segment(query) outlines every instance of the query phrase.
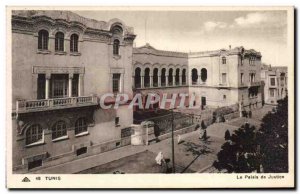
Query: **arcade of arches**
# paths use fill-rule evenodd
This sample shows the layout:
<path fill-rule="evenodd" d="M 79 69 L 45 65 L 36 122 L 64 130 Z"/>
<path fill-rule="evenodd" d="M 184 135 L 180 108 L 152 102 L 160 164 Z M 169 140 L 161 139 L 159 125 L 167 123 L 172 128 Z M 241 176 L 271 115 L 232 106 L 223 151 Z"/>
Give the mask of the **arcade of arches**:
<path fill-rule="evenodd" d="M 187 68 L 160 68 L 154 67 L 156 68 L 151 69 L 147 67 L 143 69 L 140 67 L 136 67 L 134 70 L 134 76 L 133 74 L 134 83 L 134 87 L 136 88 L 140 88 L 161 87 L 182 86 L 187 86 Z"/>

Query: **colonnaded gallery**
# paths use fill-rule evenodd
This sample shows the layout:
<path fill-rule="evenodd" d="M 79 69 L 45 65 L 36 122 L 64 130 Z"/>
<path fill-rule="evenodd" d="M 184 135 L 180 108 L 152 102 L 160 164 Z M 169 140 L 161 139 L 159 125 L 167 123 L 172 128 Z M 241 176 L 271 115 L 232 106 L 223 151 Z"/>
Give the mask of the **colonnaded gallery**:
<path fill-rule="evenodd" d="M 127 109 L 128 104 L 124 104 L 117 109 L 103 110 L 99 105 L 99 98 L 106 93 L 125 93 L 132 96 L 136 93 L 141 93 L 144 97 L 153 92 L 162 95 L 162 93 L 182 93 L 197 95 L 194 103 L 204 109 L 211 107 L 219 107 L 237 104 L 244 109 L 262 107 L 261 67 L 262 69 L 261 54 L 253 49 L 248 50 L 242 47 L 229 48 L 212 51 L 186 53 L 158 50 L 148 44 L 134 49 L 133 44 L 136 36 L 132 28 L 127 26 L 120 19 L 112 19 L 106 22 L 89 19 L 68 11 L 12 11 L 12 111 L 13 145 L 13 168 L 15 172 L 22 173 L 55 165 L 91 155 L 97 154 L 130 144 L 131 127 L 135 109 Z M 106 100 L 106 104 L 113 103 L 115 99 Z M 156 109 L 160 106 L 152 106 Z"/>

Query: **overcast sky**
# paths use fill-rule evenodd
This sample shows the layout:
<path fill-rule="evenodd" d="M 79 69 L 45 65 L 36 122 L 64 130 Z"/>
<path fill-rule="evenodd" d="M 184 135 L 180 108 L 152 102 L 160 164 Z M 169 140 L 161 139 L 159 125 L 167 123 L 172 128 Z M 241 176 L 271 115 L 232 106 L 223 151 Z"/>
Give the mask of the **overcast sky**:
<path fill-rule="evenodd" d="M 190 11 L 186 12 L 182 11 L 74 11 L 78 14 L 85 17 L 103 21 L 107 21 L 113 18 L 118 18 L 125 22 L 126 25 L 133 27 L 136 35 L 135 43 L 137 47 L 145 44 L 146 42 L 158 49 L 176 51 L 192 52 L 227 48 L 232 44 L 232 48 L 239 46 L 243 46 L 247 49 L 252 48 L 262 53 L 262 61 L 275 66 L 282 65 L 287 66 L 287 15 L 286 11 L 196 11 Z"/>

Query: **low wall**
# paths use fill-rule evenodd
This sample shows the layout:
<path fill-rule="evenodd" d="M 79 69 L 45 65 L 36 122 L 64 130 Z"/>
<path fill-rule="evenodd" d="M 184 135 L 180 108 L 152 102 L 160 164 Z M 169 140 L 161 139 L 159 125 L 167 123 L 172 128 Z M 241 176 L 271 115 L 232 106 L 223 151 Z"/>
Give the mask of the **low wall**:
<path fill-rule="evenodd" d="M 98 144 L 94 144 L 90 142 L 84 143 L 81 144 L 77 146 L 73 146 L 73 151 L 56 156 L 49 157 L 44 160 L 43 159 L 43 164 L 41 167 L 37 167 L 29 171 L 27 165 L 22 165 L 18 166 L 13 169 L 14 173 L 22 174 L 25 173 L 34 173 L 34 171 L 36 171 L 49 167 L 72 161 L 82 158 L 90 156 L 109 151 L 124 146 L 130 145 L 131 143 L 131 137 L 129 136 L 130 137 L 126 137 L 119 139 L 110 141 Z M 87 152 L 81 155 L 77 156 L 76 151 L 77 149 L 83 147 L 87 147 Z"/>
<path fill-rule="evenodd" d="M 195 131 L 196 124 L 195 126 L 195 124 L 190 126 L 174 131 L 174 136 L 177 135 L 178 135 L 191 132 L 194 131 Z M 171 132 L 169 133 L 168 133 L 158 136 L 159 141 L 160 140 L 162 140 L 166 139 L 171 138 L 172 134 Z"/>

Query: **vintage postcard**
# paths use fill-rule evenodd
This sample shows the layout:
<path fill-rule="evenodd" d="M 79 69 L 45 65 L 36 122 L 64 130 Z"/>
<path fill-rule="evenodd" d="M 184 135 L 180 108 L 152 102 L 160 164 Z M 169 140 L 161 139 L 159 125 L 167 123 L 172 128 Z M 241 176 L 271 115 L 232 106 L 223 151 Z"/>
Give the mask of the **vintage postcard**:
<path fill-rule="evenodd" d="M 7 7 L 7 144 L 7 188 L 121 188 L 295 188 L 294 86 L 294 7 Z"/>

